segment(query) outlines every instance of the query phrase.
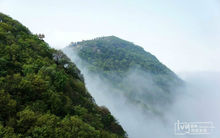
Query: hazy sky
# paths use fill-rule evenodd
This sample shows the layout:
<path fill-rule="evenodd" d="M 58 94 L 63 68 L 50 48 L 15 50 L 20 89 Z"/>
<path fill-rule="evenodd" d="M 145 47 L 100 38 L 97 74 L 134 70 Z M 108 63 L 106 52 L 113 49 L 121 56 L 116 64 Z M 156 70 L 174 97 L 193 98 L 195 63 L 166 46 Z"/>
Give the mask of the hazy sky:
<path fill-rule="evenodd" d="M 103 36 L 114 35 L 126 40 L 133 42 L 141 46 L 146 50 L 157 56 L 159 60 L 177 73 L 185 71 L 220 71 L 220 0 L 107 0 L 38 0 L 34 1 L 28 0 L 0 0 L 0 11 L 18 20 L 30 29 L 34 33 L 44 33 L 46 37 L 45 41 L 49 43 L 51 47 L 62 48 L 69 44 L 72 41 L 77 41 L 89 39 L 96 37 Z"/>

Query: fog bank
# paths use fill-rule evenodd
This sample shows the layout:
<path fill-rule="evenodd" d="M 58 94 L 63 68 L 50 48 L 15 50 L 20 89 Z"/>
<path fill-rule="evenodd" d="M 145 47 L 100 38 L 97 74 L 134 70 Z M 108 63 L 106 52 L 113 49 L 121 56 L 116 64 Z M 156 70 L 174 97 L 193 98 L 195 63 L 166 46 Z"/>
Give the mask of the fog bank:
<path fill-rule="evenodd" d="M 152 105 L 152 107 L 159 111 L 160 115 L 156 114 L 153 112 L 146 112 L 142 106 L 138 106 L 130 101 L 125 97 L 124 92 L 119 89 L 115 88 L 105 80 L 104 80 L 97 75 L 90 72 L 88 70 L 85 63 L 74 53 L 66 49 L 65 52 L 78 67 L 82 72 L 83 76 L 84 75 L 86 86 L 88 90 L 94 98 L 97 104 L 106 106 L 111 112 L 114 116 L 119 122 L 128 134 L 129 137 L 134 138 L 191 138 L 189 137 L 198 138 L 220 138 L 220 132 L 218 132 L 220 126 L 220 118 L 219 120 L 220 112 L 219 108 L 220 102 L 220 95 L 219 91 L 220 87 L 220 73 L 215 72 L 203 72 L 185 73 L 181 73 L 180 75 L 186 83 L 186 87 L 176 90 L 177 96 L 173 97 L 173 103 L 168 106 L 162 106 L 164 105 L 156 106 Z M 178 121 L 185 122 L 213 122 L 215 128 L 213 130 L 210 134 L 204 135 L 194 135 L 186 134 L 182 136 L 176 135 L 175 136 L 174 125 Z M 149 79 L 146 83 L 142 75 L 133 71 L 130 71 L 126 81 L 127 85 L 132 85 L 137 91 L 135 92 L 140 92 L 144 89 L 150 88 L 151 90 L 158 89 Z M 152 98 L 163 95 L 161 92 L 156 94 L 152 94 Z M 140 98 L 139 100 L 141 101 L 141 97 L 136 97 L 134 92 L 134 98 Z M 142 101 L 147 103 L 147 101 Z M 161 97 L 165 98 L 164 96 Z"/>

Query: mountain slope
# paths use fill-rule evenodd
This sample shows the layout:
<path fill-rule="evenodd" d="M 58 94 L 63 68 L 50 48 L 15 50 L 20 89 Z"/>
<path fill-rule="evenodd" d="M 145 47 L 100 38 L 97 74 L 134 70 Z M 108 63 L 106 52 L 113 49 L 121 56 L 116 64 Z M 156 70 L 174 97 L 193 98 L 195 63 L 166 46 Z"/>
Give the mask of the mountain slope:
<path fill-rule="evenodd" d="M 80 72 L 77 68 L 62 52 L 50 48 L 45 42 L 34 35 L 25 27 L 18 22 L 7 16 L 1 13 L 0 14 L 0 137 L 49 137 L 53 138 L 64 137 L 96 137 L 125 137 L 125 132 L 110 113 L 106 107 L 99 107 L 95 104 L 93 99 L 86 90 L 83 78 Z"/>
<path fill-rule="evenodd" d="M 179 81 L 180 79 L 169 69 L 166 66 L 159 62 L 159 60 L 154 56 L 148 52 L 144 51 L 144 49 L 130 42 L 121 39 L 114 36 L 111 36 L 107 37 L 103 37 L 97 38 L 93 40 L 89 40 L 75 43 L 73 43 L 68 47 L 76 47 L 79 49 L 79 53 L 78 53 L 81 58 L 92 65 L 93 66 L 89 67 L 95 71 L 100 70 L 107 74 L 112 72 L 117 73 L 117 75 L 123 76 L 129 69 L 139 67 L 141 70 L 146 71 L 152 74 L 156 75 L 160 74 L 167 75 L 168 78 L 169 76 L 170 81 L 175 81 L 173 80 Z"/>
<path fill-rule="evenodd" d="M 76 54 L 84 62 L 83 65 L 87 67 L 89 71 L 94 73 L 98 75 L 102 78 L 111 82 L 113 86 L 123 91 L 126 96 L 132 101 L 138 103 L 148 104 L 167 103 L 171 101 L 174 88 L 181 85 L 182 81 L 177 75 L 164 65 L 154 56 L 140 47 L 130 42 L 126 41 L 114 36 L 109 36 L 107 37 L 102 37 L 84 41 L 72 43 L 68 46 L 66 51 L 74 51 L 72 55 Z M 71 53 L 67 53 L 71 58 Z"/>

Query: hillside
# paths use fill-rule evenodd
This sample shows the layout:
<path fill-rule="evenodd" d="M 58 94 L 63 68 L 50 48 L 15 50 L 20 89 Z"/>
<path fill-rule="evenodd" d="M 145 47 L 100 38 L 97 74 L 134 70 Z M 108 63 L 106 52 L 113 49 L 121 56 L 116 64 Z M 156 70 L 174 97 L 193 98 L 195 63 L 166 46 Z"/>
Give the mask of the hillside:
<path fill-rule="evenodd" d="M 19 137 L 31 137 L 36 138 L 40 137 L 53 138 L 57 138 L 64 137 L 68 138 L 77 137 L 96 138 L 101 137 L 105 138 L 112 137 L 124 137 L 126 136 L 125 132 L 108 110 L 107 108 L 97 106 L 85 87 L 83 76 L 81 74 L 79 69 L 60 51 L 51 48 L 45 42 L 34 35 L 24 26 L 17 21 L 1 13 L 0 14 L 0 137 L 14 138 Z"/>
<path fill-rule="evenodd" d="M 178 76 L 158 60 L 155 56 L 150 53 L 145 51 L 142 47 L 136 45 L 130 42 L 126 41 L 114 36 L 108 36 L 106 37 L 101 37 L 90 40 L 83 41 L 70 44 L 66 49 L 69 49 L 66 51 L 73 51 L 72 55 L 76 54 L 84 62 L 83 65 L 87 67 L 89 71 L 98 75 L 105 80 L 110 81 L 113 86 L 123 91 L 126 96 L 132 101 L 137 103 L 152 104 L 163 103 L 167 103 L 171 101 L 174 89 L 182 84 L 182 80 L 178 78 Z M 67 52 L 68 56 L 71 57 L 71 53 Z"/>

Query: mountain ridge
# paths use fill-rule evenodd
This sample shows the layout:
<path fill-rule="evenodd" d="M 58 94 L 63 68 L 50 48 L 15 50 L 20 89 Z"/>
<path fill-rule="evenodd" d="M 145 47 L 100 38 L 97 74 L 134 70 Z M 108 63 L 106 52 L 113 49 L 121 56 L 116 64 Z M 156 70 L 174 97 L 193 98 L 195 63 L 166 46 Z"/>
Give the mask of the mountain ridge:
<path fill-rule="evenodd" d="M 173 75 L 172 77 L 180 81 L 181 79 L 173 72 L 167 67 L 158 60 L 155 56 L 150 53 L 146 51 L 141 47 L 133 43 L 119 38 L 115 36 L 107 36 L 105 37 L 100 37 L 90 40 L 84 40 L 79 42 L 73 43 L 72 43 L 67 47 L 72 48 L 76 47 L 76 49 L 80 53 L 78 53 L 81 58 L 92 65 L 97 66 L 105 71 L 119 71 L 121 68 L 124 72 L 128 71 L 129 68 L 133 68 L 133 66 L 140 67 L 143 71 L 147 71 L 153 74 L 166 74 Z M 109 69 L 104 67 L 106 66 L 102 64 L 106 61 L 114 66 L 113 68 Z M 121 65 L 117 63 L 119 59 L 123 63 L 122 67 L 115 67 L 116 66 Z M 99 58 L 103 62 L 98 62 Z M 108 67 L 111 65 L 105 65 Z M 109 60 L 110 58 L 110 62 L 108 62 Z M 126 60 L 128 61 L 123 61 Z"/>
<path fill-rule="evenodd" d="M 133 43 L 119 38 L 115 36 L 109 36 L 105 37 L 100 37 L 90 40 L 84 40 L 76 43 L 72 43 L 63 50 L 70 57 L 74 57 L 72 60 L 76 63 L 78 67 L 87 68 L 90 73 L 100 77 L 102 80 L 111 85 L 111 87 L 116 88 L 124 94 L 128 98 L 130 102 L 136 103 L 141 106 L 153 109 L 149 106 L 165 105 L 169 105 L 172 101 L 174 95 L 177 88 L 184 84 L 184 83 L 177 75 L 158 60 L 155 56 L 150 53 L 146 51 L 141 47 Z"/>

